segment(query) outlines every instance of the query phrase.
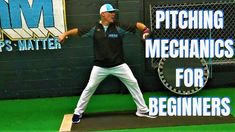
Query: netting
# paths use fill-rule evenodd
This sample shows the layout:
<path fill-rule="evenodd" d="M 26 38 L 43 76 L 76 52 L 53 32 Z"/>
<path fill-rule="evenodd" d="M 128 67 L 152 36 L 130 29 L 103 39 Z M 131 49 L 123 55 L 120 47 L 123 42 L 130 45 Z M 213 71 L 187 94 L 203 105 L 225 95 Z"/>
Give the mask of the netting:
<path fill-rule="evenodd" d="M 150 16 L 151 30 L 153 34 L 153 38 L 160 38 L 177 39 L 188 38 L 186 39 L 205 38 L 211 38 L 216 39 L 223 38 L 224 40 L 229 39 L 233 39 L 235 35 L 235 4 L 235 0 L 230 1 L 211 2 L 197 3 L 190 3 L 178 4 L 156 5 L 149 5 L 150 7 Z M 154 13 L 158 10 L 179 10 L 177 11 L 184 10 L 222 10 L 224 14 L 224 28 L 222 29 L 182 29 L 178 28 L 174 29 L 167 29 L 163 28 L 159 29 L 156 29 L 156 13 Z M 214 65 L 235 64 L 235 58 L 234 56 L 231 58 L 224 58 L 226 57 L 221 58 L 205 59 L 211 71 L 212 71 L 212 65 Z M 151 60 L 152 68 L 157 68 L 157 63 L 158 63 L 160 59 L 153 59 Z M 164 27 L 165 23 L 163 21 L 161 27 Z M 235 47 L 234 44 L 233 47 Z"/>

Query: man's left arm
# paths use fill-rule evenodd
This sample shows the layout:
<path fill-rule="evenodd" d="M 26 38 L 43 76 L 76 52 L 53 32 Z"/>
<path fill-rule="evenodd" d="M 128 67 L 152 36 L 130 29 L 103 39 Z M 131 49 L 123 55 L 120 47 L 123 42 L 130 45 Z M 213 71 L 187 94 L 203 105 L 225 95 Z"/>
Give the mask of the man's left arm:
<path fill-rule="evenodd" d="M 142 23 L 141 22 L 137 22 L 136 24 L 136 28 L 141 31 L 143 32 L 143 37 L 141 38 L 145 39 L 150 35 L 150 31 L 148 27 Z"/>
<path fill-rule="evenodd" d="M 146 39 L 147 37 L 150 33 L 149 27 L 148 29 L 143 23 L 139 22 L 135 22 L 137 23 L 128 23 L 122 24 L 124 23 L 120 23 L 116 24 L 119 26 L 117 28 L 120 34 L 123 35 L 127 34 L 128 33 L 135 33 L 136 31 L 136 29 L 142 32 L 143 33 L 143 37 L 141 38 Z"/>

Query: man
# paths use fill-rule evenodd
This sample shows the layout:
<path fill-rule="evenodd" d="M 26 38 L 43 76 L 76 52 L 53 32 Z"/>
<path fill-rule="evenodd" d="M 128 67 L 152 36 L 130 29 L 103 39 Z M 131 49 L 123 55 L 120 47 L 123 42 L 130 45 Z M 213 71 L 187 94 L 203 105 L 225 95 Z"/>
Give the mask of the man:
<path fill-rule="evenodd" d="M 137 106 L 137 110 L 136 115 L 142 117 L 155 118 L 148 114 L 148 108 L 146 105 L 136 79 L 128 66 L 124 61 L 123 46 L 123 38 L 126 33 L 131 32 L 135 32 L 136 27 L 139 31 L 143 31 L 143 39 L 149 34 L 149 29 L 142 23 L 138 22 L 132 25 L 124 25 L 118 24 L 114 22 L 115 14 L 118 9 L 114 9 L 112 5 L 108 4 L 104 4 L 100 9 L 100 21 L 95 24 L 95 26 L 88 28 L 80 28 L 80 27 L 72 29 L 64 33 L 59 36 L 59 41 L 62 42 L 68 37 L 66 36 L 75 35 L 91 37 L 93 39 L 94 47 L 94 54 L 95 58 L 94 63 L 88 83 L 85 89 L 84 89 L 78 102 L 72 119 L 73 123 L 79 123 L 82 116 L 84 112 L 91 97 L 102 80 L 103 80 L 109 75 L 113 75 L 119 78 L 123 82 L 130 92 Z"/>

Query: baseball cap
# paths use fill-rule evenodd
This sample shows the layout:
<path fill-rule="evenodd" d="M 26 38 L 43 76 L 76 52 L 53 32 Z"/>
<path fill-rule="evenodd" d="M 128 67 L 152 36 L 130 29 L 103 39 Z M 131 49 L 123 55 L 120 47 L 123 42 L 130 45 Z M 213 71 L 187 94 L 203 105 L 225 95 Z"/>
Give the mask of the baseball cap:
<path fill-rule="evenodd" d="M 116 11 L 118 11 L 118 9 L 114 9 L 112 5 L 110 4 L 105 4 L 101 6 L 100 10 L 100 14 L 103 12 Z"/>

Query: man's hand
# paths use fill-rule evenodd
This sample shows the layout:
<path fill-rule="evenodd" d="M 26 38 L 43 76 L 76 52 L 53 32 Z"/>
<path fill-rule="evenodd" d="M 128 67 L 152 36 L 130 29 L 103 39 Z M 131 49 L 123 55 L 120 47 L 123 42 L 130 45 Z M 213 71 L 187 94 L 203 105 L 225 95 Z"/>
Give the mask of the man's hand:
<path fill-rule="evenodd" d="M 64 42 L 65 40 L 65 39 L 69 38 L 67 37 L 73 35 L 71 36 L 76 35 L 78 34 L 78 30 L 79 29 L 75 28 L 70 30 L 66 32 L 65 32 L 62 34 L 58 36 L 59 43 L 60 42 Z"/>
<path fill-rule="evenodd" d="M 142 39 L 144 39 L 144 40 L 148 38 L 150 34 L 148 33 L 143 33 Z"/>
<path fill-rule="evenodd" d="M 64 34 L 62 34 L 58 36 L 58 39 L 60 43 L 62 42 L 63 43 L 66 38 L 69 38 Z"/>
<path fill-rule="evenodd" d="M 147 29 L 147 25 L 146 27 L 143 23 L 140 22 L 137 22 L 136 25 L 137 29 L 141 31 L 142 31 L 143 35 L 142 38 L 143 40 L 147 39 L 150 35 L 150 31 L 148 27 Z"/>
<path fill-rule="evenodd" d="M 150 33 L 150 32 L 149 28 L 145 27 L 143 31 L 143 36 L 142 37 L 144 40 L 149 37 Z"/>

